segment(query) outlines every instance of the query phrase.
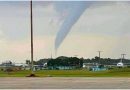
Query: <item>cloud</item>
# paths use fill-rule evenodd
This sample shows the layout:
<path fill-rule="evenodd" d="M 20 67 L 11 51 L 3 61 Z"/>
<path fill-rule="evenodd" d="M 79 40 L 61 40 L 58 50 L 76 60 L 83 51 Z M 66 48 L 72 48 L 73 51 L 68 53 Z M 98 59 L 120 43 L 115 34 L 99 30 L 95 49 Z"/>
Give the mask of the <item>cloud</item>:
<path fill-rule="evenodd" d="M 130 51 L 129 47 L 130 43 L 129 44 L 130 34 L 130 26 L 129 24 L 130 20 L 129 15 L 130 17 L 130 6 L 127 4 L 115 4 L 103 5 L 97 4 L 100 6 L 93 6 L 86 11 L 88 12 L 85 12 L 74 26 L 69 34 L 69 35 L 65 40 L 60 48 L 57 56 L 64 55 L 70 56 L 79 55 L 79 57 L 86 57 L 86 58 L 90 57 L 90 58 L 95 56 L 99 54 L 97 52 L 99 49 L 103 51 L 102 56 L 103 57 L 105 57 L 118 58 L 122 52 L 127 54 L 127 58 L 130 58 Z M 28 7 L 24 7 L 23 8 L 24 4 L 19 7 L 18 5 L 14 6 L 13 6 L 9 2 L 7 6 L 1 4 L 0 7 L 1 12 L 0 17 L 0 49 L 0 53 L 1 61 L 7 60 L 11 59 L 12 61 L 21 62 L 25 62 L 26 59 L 30 59 L 30 18 L 29 9 Z M 52 3 L 48 5 L 44 6 L 40 5 L 37 3 L 33 9 L 34 15 L 34 59 L 47 58 L 51 56 L 51 52 L 54 57 L 54 40 L 57 32 L 58 32 L 60 24 L 56 24 L 55 21 L 51 24 L 50 23 L 51 19 L 54 18 L 56 19 L 57 12 L 54 8 Z"/>
<path fill-rule="evenodd" d="M 111 4 L 113 5 L 109 5 L 95 8 L 89 8 L 82 16 L 76 24 L 72 29 L 73 32 L 79 33 L 83 33 L 87 34 L 88 33 L 98 34 L 113 35 L 111 36 L 115 35 L 118 36 L 122 34 L 127 34 L 124 32 L 129 32 L 130 27 L 128 23 L 129 21 L 130 23 L 130 17 L 129 19 L 130 12 L 127 12 L 130 10 L 130 6 L 128 5 L 127 4 L 125 8 L 120 6 L 121 5 Z"/>

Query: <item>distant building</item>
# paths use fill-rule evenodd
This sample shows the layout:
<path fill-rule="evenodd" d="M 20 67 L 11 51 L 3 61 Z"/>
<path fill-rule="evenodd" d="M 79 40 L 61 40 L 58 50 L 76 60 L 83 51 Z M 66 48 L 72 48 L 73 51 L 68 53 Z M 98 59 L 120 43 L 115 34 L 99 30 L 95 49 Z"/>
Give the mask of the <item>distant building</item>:
<path fill-rule="evenodd" d="M 7 71 L 5 70 L 9 69 L 13 71 L 24 70 L 26 70 L 27 67 L 30 67 L 26 64 L 22 63 L 13 63 L 10 61 L 5 61 L 7 62 L 3 62 L 0 66 L 0 69 L 3 71 Z"/>

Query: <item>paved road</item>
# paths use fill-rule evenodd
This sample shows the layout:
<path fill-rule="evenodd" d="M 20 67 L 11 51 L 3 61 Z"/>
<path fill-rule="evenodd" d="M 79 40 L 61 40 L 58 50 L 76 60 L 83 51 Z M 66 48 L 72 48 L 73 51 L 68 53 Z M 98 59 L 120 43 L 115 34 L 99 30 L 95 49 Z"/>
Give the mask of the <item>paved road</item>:
<path fill-rule="evenodd" d="M 39 78 L 35 77 L 35 78 L 26 77 L 22 78 L 10 77 L 5 78 L 1 77 L 0 80 L 0 89 L 130 89 L 130 78 L 108 78 L 110 77 L 106 78 L 102 77 L 103 78 L 96 78 L 80 77 L 47 77 Z"/>

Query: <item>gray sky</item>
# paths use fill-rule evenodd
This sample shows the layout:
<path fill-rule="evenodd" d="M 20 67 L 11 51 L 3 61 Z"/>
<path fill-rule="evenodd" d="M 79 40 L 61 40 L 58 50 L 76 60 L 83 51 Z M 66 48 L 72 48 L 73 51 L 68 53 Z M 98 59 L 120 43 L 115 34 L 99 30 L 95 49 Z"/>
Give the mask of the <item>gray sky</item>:
<path fill-rule="evenodd" d="M 103 51 L 101 55 L 102 57 L 119 58 L 121 53 L 125 53 L 127 54 L 126 58 L 130 58 L 130 41 L 129 43 L 130 35 L 130 6 L 129 2 L 96 2 L 87 9 L 85 11 L 76 23 L 72 28 L 70 33 L 67 36 L 64 41 L 61 45 L 58 50 L 57 56 L 63 55 L 70 56 L 78 55 L 78 57 L 92 58 L 98 55 L 98 50 L 102 50 Z M 14 1 L 10 2 L 4 2 L 0 1 L 0 56 L 0 62 L 7 60 L 11 60 L 17 62 L 25 62 L 26 59 L 30 59 L 30 21 L 29 2 L 18 2 Z M 33 2 L 34 27 L 34 59 L 46 58 L 51 57 L 51 52 L 54 58 L 55 56 L 56 58 L 54 48 L 54 43 L 56 35 L 64 19 L 65 19 L 63 10 L 67 11 L 69 9 L 68 8 L 64 6 L 64 2 L 61 2 L 60 6 L 57 2 L 51 2 L 45 1 L 43 2 Z M 72 1 L 69 5 L 71 6 Z"/>

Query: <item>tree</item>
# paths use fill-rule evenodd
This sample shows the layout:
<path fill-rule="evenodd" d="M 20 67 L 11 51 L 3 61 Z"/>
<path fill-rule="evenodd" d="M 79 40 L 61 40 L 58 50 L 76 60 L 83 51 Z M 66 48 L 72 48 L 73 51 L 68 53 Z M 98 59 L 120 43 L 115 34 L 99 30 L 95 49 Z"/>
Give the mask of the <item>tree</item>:
<path fill-rule="evenodd" d="M 14 64 L 10 61 L 5 61 L 7 62 L 4 62 L 0 65 L 5 67 L 4 69 L 5 73 L 6 71 L 9 75 L 11 71 L 12 73 Z"/>
<path fill-rule="evenodd" d="M 26 64 L 30 65 L 31 63 L 31 61 L 30 60 L 26 60 Z"/>
<path fill-rule="evenodd" d="M 53 67 L 54 68 L 58 66 L 65 66 L 72 67 L 81 68 L 83 65 L 83 59 L 80 59 L 76 57 L 66 57 L 62 56 L 55 59 L 52 59 L 48 61 L 47 65 Z"/>

